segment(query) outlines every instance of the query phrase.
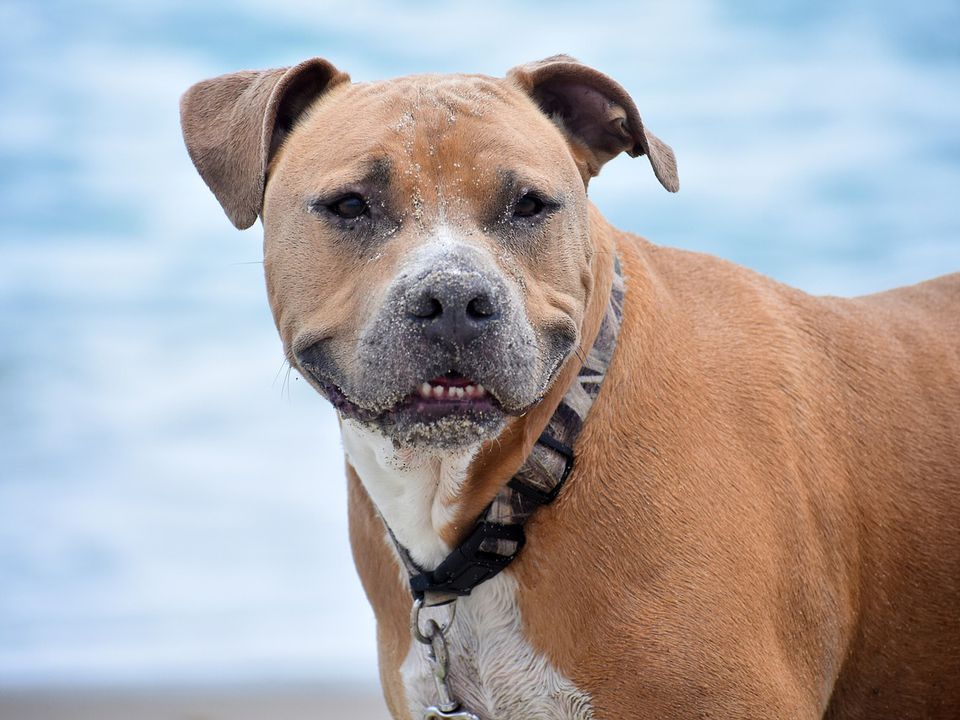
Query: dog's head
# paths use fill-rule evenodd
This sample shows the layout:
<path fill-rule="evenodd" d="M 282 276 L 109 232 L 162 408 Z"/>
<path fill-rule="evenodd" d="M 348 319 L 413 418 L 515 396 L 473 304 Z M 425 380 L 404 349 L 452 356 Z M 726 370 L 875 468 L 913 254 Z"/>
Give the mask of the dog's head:
<path fill-rule="evenodd" d="M 198 83 L 185 93 L 181 105 L 183 131 L 192 160 L 236 226 L 245 229 L 261 216 L 265 231 L 265 274 L 272 309 L 289 361 L 347 417 L 369 424 L 402 445 L 457 447 L 494 437 L 508 420 L 539 401 L 579 343 L 583 316 L 594 279 L 586 186 L 604 163 L 621 152 L 648 157 L 660 182 L 671 192 L 678 188 L 673 152 L 645 129 L 634 104 L 623 88 L 606 76 L 563 55 L 514 69 L 503 79 L 472 75 L 408 77 L 384 82 L 355 84 L 325 60 L 313 59 L 291 68 L 231 74 Z"/>

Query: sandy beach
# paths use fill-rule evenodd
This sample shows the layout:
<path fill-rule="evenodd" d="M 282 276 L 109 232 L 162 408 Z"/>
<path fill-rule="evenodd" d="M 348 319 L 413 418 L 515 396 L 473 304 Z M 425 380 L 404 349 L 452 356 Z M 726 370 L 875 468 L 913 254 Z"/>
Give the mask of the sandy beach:
<path fill-rule="evenodd" d="M 0 689 L 0 720 L 333 720 L 388 720 L 388 715 L 378 687 L 369 686 L 344 686 L 297 684 L 255 685 L 98 688 L 60 688 Z"/>

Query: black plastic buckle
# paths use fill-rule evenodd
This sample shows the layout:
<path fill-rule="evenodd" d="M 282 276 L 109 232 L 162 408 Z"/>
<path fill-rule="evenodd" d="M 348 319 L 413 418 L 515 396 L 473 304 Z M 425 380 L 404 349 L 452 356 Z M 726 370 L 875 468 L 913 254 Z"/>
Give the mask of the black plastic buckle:
<path fill-rule="evenodd" d="M 574 454 L 571 447 L 559 442 L 544 432 L 537 441 L 539 443 L 563 456 L 565 464 L 559 480 L 550 491 L 544 491 L 539 488 L 527 484 L 515 477 L 508 482 L 508 486 L 512 488 L 529 500 L 537 505 L 546 505 L 552 503 L 558 495 L 574 466 Z"/>
<path fill-rule="evenodd" d="M 444 559 L 436 569 L 413 576 L 410 580 L 411 590 L 415 598 L 423 598 L 425 593 L 468 595 L 478 585 L 491 578 L 508 566 L 524 545 L 525 539 L 522 525 L 504 525 L 495 523 L 479 522 L 467 538 Z M 503 555 L 482 549 L 486 540 L 507 540 L 516 544 L 511 555 Z"/>

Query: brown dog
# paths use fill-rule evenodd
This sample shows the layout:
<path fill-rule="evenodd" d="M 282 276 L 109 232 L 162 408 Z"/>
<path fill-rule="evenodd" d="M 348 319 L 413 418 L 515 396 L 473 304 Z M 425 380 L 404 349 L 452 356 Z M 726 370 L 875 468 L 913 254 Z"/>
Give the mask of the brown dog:
<path fill-rule="evenodd" d="M 815 298 L 713 257 L 657 247 L 612 228 L 586 198 L 587 181 L 617 154 L 646 155 L 665 188 L 678 189 L 673 153 L 645 128 L 630 97 L 611 79 L 564 56 L 513 69 L 504 80 L 481 76 L 423 76 L 359 85 L 319 58 L 288 69 L 233 74 L 198 83 L 182 99 L 182 123 L 190 156 L 233 222 L 242 229 L 263 218 L 268 295 L 288 359 L 340 410 L 350 489 L 351 539 L 360 576 L 377 616 L 381 675 L 389 708 L 396 718 L 420 717 L 444 689 L 430 674 L 441 663 L 411 637 L 409 568 L 436 568 L 527 459 L 601 335 L 621 267 L 626 290 L 615 354 L 575 445 L 575 466 L 556 502 L 532 515 L 518 560 L 462 598 L 445 638 L 447 689 L 480 718 L 960 718 L 960 274 L 860 299 Z M 427 717 L 469 717 L 442 708 Z M 420 619 L 448 617 L 443 607 Z"/>

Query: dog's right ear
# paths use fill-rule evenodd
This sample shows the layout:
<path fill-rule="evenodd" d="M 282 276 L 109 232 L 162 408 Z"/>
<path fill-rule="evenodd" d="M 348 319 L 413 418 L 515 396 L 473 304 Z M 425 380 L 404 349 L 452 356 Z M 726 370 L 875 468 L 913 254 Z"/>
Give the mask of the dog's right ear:
<path fill-rule="evenodd" d="M 336 85 L 349 81 L 349 76 L 341 72 L 326 60 L 315 58 L 289 68 L 234 73 L 199 82 L 187 90 L 180 102 L 181 126 L 188 152 L 198 171 L 237 228 L 246 229 L 254 223 L 262 210 L 266 171 L 271 158 L 292 128 L 298 117 L 316 98 Z"/>

